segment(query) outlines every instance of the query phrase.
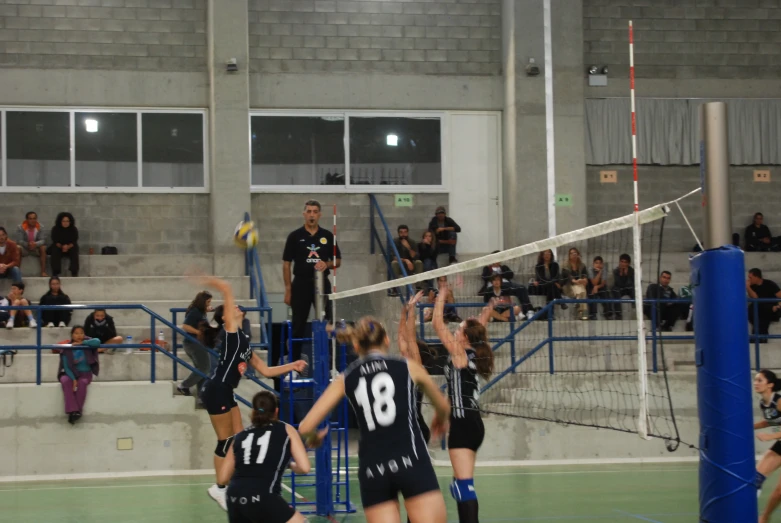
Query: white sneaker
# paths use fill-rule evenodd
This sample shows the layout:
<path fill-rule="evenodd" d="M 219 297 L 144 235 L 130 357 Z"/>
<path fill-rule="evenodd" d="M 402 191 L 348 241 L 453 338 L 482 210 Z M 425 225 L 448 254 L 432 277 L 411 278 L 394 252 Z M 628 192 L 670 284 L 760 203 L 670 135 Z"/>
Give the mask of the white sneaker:
<path fill-rule="evenodd" d="M 61 322 L 63 321 L 59 322 L 58 328 L 59 327 L 66 327 L 66 326 L 65 322 Z"/>
<path fill-rule="evenodd" d="M 29 327 L 31 328 L 35 328 L 37 327 L 37 323 L 34 319 L 30 319 L 29 322 Z"/>
<path fill-rule="evenodd" d="M 211 498 L 214 499 L 223 510 L 227 511 L 226 496 L 226 492 L 227 488 L 221 489 L 215 484 L 208 488 L 208 493 Z"/>
<path fill-rule="evenodd" d="M 46 326 L 50 328 L 51 328 L 55 327 L 54 323 L 50 322 L 46 325 Z"/>
<path fill-rule="evenodd" d="M 535 311 L 531 310 L 529 311 L 528 311 L 526 316 L 527 318 L 527 320 L 532 320 L 535 314 Z"/>
<path fill-rule="evenodd" d="M 6 329 L 11 330 L 14 328 L 13 322 L 14 324 L 14 318 L 10 318 L 12 319 L 9 319 L 6 325 Z"/>

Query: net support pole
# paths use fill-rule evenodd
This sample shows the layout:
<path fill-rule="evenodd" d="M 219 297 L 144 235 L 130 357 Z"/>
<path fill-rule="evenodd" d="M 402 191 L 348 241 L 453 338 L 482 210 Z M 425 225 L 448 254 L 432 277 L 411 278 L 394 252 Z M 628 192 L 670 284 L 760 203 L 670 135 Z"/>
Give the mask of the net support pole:
<path fill-rule="evenodd" d="M 330 516 L 333 512 L 332 465 L 331 461 L 332 447 L 332 436 L 330 431 L 325 437 L 320 447 L 315 452 L 316 513 L 320 516 Z M 329 345 L 328 334 L 326 330 L 326 322 L 319 318 L 312 323 L 313 334 L 314 354 L 313 376 L 314 380 L 314 401 L 318 400 L 330 383 L 329 362 Z M 320 425 L 319 430 L 330 426 L 330 414 Z"/>
<path fill-rule="evenodd" d="M 757 491 L 754 485 L 755 471 L 755 455 L 753 425 L 750 356 L 748 337 L 747 299 L 744 282 L 745 268 L 743 251 L 731 245 L 729 180 L 728 173 L 726 104 L 718 102 L 704 104 L 700 109 L 701 177 L 706 228 L 704 251 L 691 258 L 691 280 L 694 290 L 695 360 L 697 368 L 697 386 L 700 427 L 700 457 L 699 480 L 700 522 L 727 523 L 757 520 Z"/>

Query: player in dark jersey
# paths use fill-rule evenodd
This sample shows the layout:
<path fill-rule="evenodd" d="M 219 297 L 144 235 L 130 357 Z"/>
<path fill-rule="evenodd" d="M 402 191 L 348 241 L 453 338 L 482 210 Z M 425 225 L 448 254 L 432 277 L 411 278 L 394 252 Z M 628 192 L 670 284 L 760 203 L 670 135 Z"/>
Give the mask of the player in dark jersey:
<path fill-rule="evenodd" d="M 215 277 L 203 277 L 199 279 L 203 285 L 214 289 L 223 295 L 225 339 L 219 349 L 220 355 L 218 364 L 211 375 L 204 383 L 200 391 L 200 399 L 209 416 L 218 440 L 214 455 L 215 470 L 219 471 L 234 436 L 242 430 L 241 416 L 233 392 L 250 364 L 261 375 L 270 378 L 279 376 L 295 370 L 301 372 L 307 364 L 302 360 L 282 366 L 268 367 L 252 350 L 247 337 L 238 326 L 242 323 L 242 313 L 235 304 L 232 288 L 228 282 Z M 209 494 L 223 509 L 227 510 L 225 498 L 225 484 L 217 482 L 208 489 Z"/>
<path fill-rule="evenodd" d="M 758 464 L 755 483 L 759 493 L 761 493 L 762 484 L 768 476 L 781 467 L 781 432 L 777 432 L 781 422 L 781 381 L 773 371 L 764 369 L 757 373 L 754 379 L 754 390 L 761 398 L 759 405 L 762 414 L 763 420 L 754 424 L 755 430 L 771 427 L 776 427 L 776 432 L 770 433 L 761 433 L 756 436 L 760 441 L 767 442 L 774 441 L 773 446 L 768 450 Z M 759 519 L 760 523 L 769 521 L 770 516 L 781 501 L 781 484 L 780 482 L 771 495 L 766 507 Z"/>
<path fill-rule="evenodd" d="M 218 473 L 218 481 L 223 484 L 230 482 L 227 488 L 228 523 L 303 523 L 307 520 L 281 497 L 281 481 L 284 470 L 289 466 L 297 474 L 307 474 L 310 470 L 310 462 L 300 436 L 293 427 L 278 420 L 278 404 L 275 395 L 268 391 L 261 391 L 254 396 L 252 402 L 251 426 L 235 436 L 232 447 L 227 454 Z"/>
<path fill-rule="evenodd" d="M 493 352 L 488 344 L 485 324 L 493 307 L 492 303 L 483 309 L 483 313 L 480 319 L 469 318 L 461 323 L 454 336 L 447 327 L 444 320 L 445 298 L 447 294 L 447 283 L 444 288 L 441 287 L 435 303 L 432 324 L 435 331 L 450 355 L 445 370 L 451 406 L 450 427 L 448 442 L 448 449 L 454 473 L 454 479 L 450 486 L 451 494 L 457 502 L 460 523 L 478 523 L 478 502 L 473 478 L 477 451 L 481 445 L 484 437 L 484 428 L 479 407 L 479 399 L 480 387 L 478 381 L 478 376 L 488 380 L 493 370 Z"/>
<path fill-rule="evenodd" d="M 346 327 L 337 334 L 340 341 L 349 340 L 360 357 L 330 384 L 299 426 L 299 431 L 306 436 L 309 447 L 322 443 L 322 434 L 314 434 L 315 429 L 346 395 L 354 409 L 360 428 L 359 463 L 359 478 L 362 502 L 366 518 L 369 523 L 399 521 L 400 515 L 398 493 L 402 494 L 409 519 L 415 523 L 445 523 L 447 515 L 444 500 L 418 424 L 414 398 L 414 386 L 420 386 L 437 411 L 430 430 L 435 434 L 444 432 L 449 411 L 447 401 L 423 367 L 413 361 L 387 355 L 390 340 L 382 323 L 365 316 L 352 327 Z"/>

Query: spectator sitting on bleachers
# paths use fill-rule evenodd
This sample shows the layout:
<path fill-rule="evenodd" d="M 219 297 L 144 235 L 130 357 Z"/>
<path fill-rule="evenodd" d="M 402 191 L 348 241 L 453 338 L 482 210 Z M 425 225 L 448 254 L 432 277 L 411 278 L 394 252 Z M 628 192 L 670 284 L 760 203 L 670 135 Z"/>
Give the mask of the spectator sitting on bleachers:
<path fill-rule="evenodd" d="M 562 272 L 562 280 L 564 283 L 564 293 L 567 297 L 577 299 L 585 299 L 587 296 L 588 272 L 585 265 L 582 261 L 580 253 L 578 249 L 573 247 L 568 250 L 568 260 Z M 589 316 L 588 311 L 588 306 L 587 302 L 577 303 L 580 320 L 588 320 Z"/>
<path fill-rule="evenodd" d="M 409 239 L 409 229 L 407 225 L 399 225 L 398 230 L 398 237 L 393 240 L 401 260 L 393 259 L 391 265 L 394 274 L 396 278 L 400 278 L 402 274 L 400 263 L 403 261 L 407 275 L 419 274 L 423 272 L 423 262 L 419 259 L 419 255 L 417 251 L 417 246 L 413 240 Z"/>
<path fill-rule="evenodd" d="M 40 305 L 70 305 L 72 300 L 62 291 L 60 278 L 55 276 L 49 279 L 49 291 L 40 298 Z M 41 310 L 42 323 L 48 327 L 65 327 L 69 325 L 72 313 L 71 309 L 61 309 L 57 310 Z"/>
<path fill-rule="evenodd" d="M 670 285 L 672 273 L 666 270 L 661 272 L 657 283 L 649 285 L 646 292 L 646 299 L 653 300 L 658 300 L 655 305 L 656 309 L 656 319 L 657 325 L 652 328 L 660 327 L 661 332 L 671 332 L 681 314 L 682 306 L 686 307 L 688 313 L 688 304 L 662 301 L 678 298 L 674 290 Z M 644 307 L 644 313 L 650 320 L 652 317 L 652 311 L 651 307 L 655 304 L 646 304 Z"/>
<path fill-rule="evenodd" d="M 20 252 L 17 244 L 8 238 L 7 230 L 3 227 L 0 227 L 0 278 L 8 278 L 15 282 L 22 282 L 22 275 L 20 269 Z"/>
<path fill-rule="evenodd" d="M 45 227 L 37 220 L 37 213 L 31 211 L 26 214 L 25 221 L 17 227 L 17 240 L 21 257 L 34 256 L 39 257 L 41 277 L 47 277 L 46 268 L 47 257 Z"/>
<path fill-rule="evenodd" d="M 12 329 L 15 327 L 23 327 L 28 326 L 33 328 L 37 327 L 37 323 L 30 310 L 10 310 L 9 317 L 6 323 L 6 329 Z M 7 299 L 10 305 L 20 307 L 25 306 L 29 306 L 30 302 L 24 296 L 25 286 L 23 282 L 14 282 L 11 286 Z"/>
<path fill-rule="evenodd" d="M 781 315 L 781 307 L 780 303 L 764 302 L 756 304 L 758 308 L 758 315 L 755 325 L 755 303 L 749 303 L 748 310 L 749 323 L 752 325 L 752 335 L 768 335 L 771 321 L 777 321 Z M 749 297 L 753 299 L 764 298 L 781 298 L 781 289 L 774 281 L 764 278 L 761 270 L 757 268 L 753 268 L 749 271 L 747 283 L 747 292 Z M 764 338 L 758 341 L 761 343 L 767 343 L 767 339 Z"/>
<path fill-rule="evenodd" d="M 461 232 L 461 228 L 452 218 L 448 217 L 444 206 L 438 206 L 435 212 L 435 215 L 429 223 L 428 230 L 432 231 L 435 235 L 439 254 L 446 253 L 449 255 L 449 263 L 457 263 L 456 253 L 457 237 L 457 233 Z"/>
<path fill-rule="evenodd" d="M 107 314 L 105 309 L 96 309 L 85 318 L 84 331 L 87 337 L 99 339 L 101 344 L 122 344 L 122 336 L 118 336 L 114 322 L 113 317 Z M 100 349 L 99 352 L 105 352 L 107 349 Z"/>
<path fill-rule="evenodd" d="M 55 225 L 52 229 L 51 234 L 52 245 L 50 246 L 51 262 L 53 275 L 57 276 L 61 275 L 61 261 L 63 256 L 67 256 L 70 261 L 70 271 L 73 277 L 77 277 L 79 270 L 79 261 L 78 230 L 75 224 L 75 220 L 71 214 L 67 212 L 62 212 L 57 215 Z"/>
<path fill-rule="evenodd" d="M 491 279 L 491 286 L 481 292 L 485 303 L 491 303 L 492 308 L 490 317 L 492 321 L 508 322 L 512 318 L 518 318 L 522 313 L 522 308 L 518 305 L 513 305 L 512 295 L 514 297 L 513 290 L 504 281 L 501 274 L 495 274 Z"/>
<path fill-rule="evenodd" d="M 502 279 L 502 287 L 508 289 L 510 295 L 517 297 L 521 305 L 522 313 L 527 316 L 531 311 L 530 317 L 533 316 L 533 308 L 529 299 L 527 288 L 512 281 L 514 277 L 514 272 L 506 265 L 499 263 L 494 264 L 484 267 L 482 271 L 482 275 L 483 285 L 478 294 L 483 295 L 491 292 L 493 279 L 498 274 Z M 495 254 L 501 252 L 497 250 L 491 254 Z"/>
<path fill-rule="evenodd" d="M 552 250 L 548 249 L 539 253 L 535 270 L 535 280 L 531 282 L 529 290 L 531 294 L 536 295 L 545 296 L 548 303 L 557 299 L 561 299 L 561 288 L 562 288 L 559 265 L 555 260 Z M 561 307 L 564 311 L 568 308 L 567 304 L 561 303 Z"/>
<path fill-rule="evenodd" d="M 207 313 L 210 309 L 212 294 L 205 290 L 197 293 L 187 309 L 183 323 L 180 327 L 186 332 L 197 339 L 201 343 L 196 343 L 186 338 L 182 341 L 184 350 L 196 369 L 205 375 L 209 375 L 211 364 L 210 355 L 201 344 L 209 346 L 209 342 L 204 342 L 202 333 L 204 321 L 208 326 Z M 180 395 L 192 396 L 191 388 L 195 386 L 198 391 L 204 378 L 193 370 L 189 376 L 182 381 L 181 385 L 176 388 Z"/>
<path fill-rule="evenodd" d="M 440 287 L 447 284 L 447 276 L 441 276 L 437 278 L 437 289 L 430 289 L 428 294 L 426 303 L 433 304 L 435 303 Z M 458 314 L 456 307 L 445 305 L 444 314 L 445 321 L 450 322 L 461 322 L 462 320 Z M 455 299 L 452 291 L 452 287 L 448 286 L 447 291 L 446 304 L 455 304 Z M 424 321 L 428 322 L 431 321 L 433 313 L 433 308 L 426 308 L 424 314 Z"/>
<path fill-rule="evenodd" d="M 99 374 L 99 364 L 96 350 L 100 343 L 98 339 L 86 339 L 84 329 L 80 326 L 74 326 L 71 331 L 70 344 L 80 348 L 64 349 L 60 354 L 60 363 L 58 371 L 58 378 L 63 390 L 65 406 L 65 412 L 68 416 L 68 422 L 73 424 L 81 418 L 87 392 L 87 387 L 91 383 L 93 376 Z"/>
<path fill-rule="evenodd" d="M 744 235 L 745 245 L 745 251 L 749 252 L 754 251 L 766 251 L 777 250 L 777 246 L 775 245 L 769 228 L 763 224 L 763 215 L 760 211 L 754 214 L 753 223 L 746 227 Z"/>
<path fill-rule="evenodd" d="M 604 261 L 601 256 L 597 256 L 593 259 L 588 286 L 588 294 L 590 299 L 609 299 L 613 297 L 608 289 L 608 281 L 605 274 Z M 615 304 L 602 302 L 603 315 L 608 319 L 612 318 Z M 589 302 L 589 318 L 595 321 L 598 317 L 598 303 Z"/>
<path fill-rule="evenodd" d="M 621 299 L 627 296 L 633 300 L 635 299 L 635 293 L 634 270 L 631 266 L 631 257 L 627 254 L 620 254 L 618 266 L 613 272 L 613 284 L 611 290 L 613 298 L 617 299 Z M 621 303 L 616 303 L 614 310 L 614 319 L 618 320 L 622 320 L 622 310 Z"/>
<path fill-rule="evenodd" d="M 422 234 L 421 242 L 417 245 L 418 249 L 418 255 L 423 264 L 423 271 L 425 272 L 433 270 L 438 268 L 437 259 L 437 251 L 436 240 L 433 232 L 427 230 Z M 434 287 L 433 280 L 426 280 L 425 284 L 429 290 Z"/>

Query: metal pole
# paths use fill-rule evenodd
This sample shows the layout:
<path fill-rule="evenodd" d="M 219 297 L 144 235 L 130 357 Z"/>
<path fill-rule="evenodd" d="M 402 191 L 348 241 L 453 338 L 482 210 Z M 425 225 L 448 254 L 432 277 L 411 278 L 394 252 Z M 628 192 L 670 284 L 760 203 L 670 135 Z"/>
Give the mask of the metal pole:
<path fill-rule="evenodd" d="M 324 292 L 324 273 L 321 271 L 315 271 L 315 287 L 314 291 L 315 295 L 315 305 L 316 321 L 320 321 L 323 319 L 325 312 L 325 306 L 324 301 L 325 297 Z"/>
<path fill-rule="evenodd" d="M 727 115 L 727 105 L 723 102 L 709 102 L 701 105 L 699 110 L 700 128 L 701 180 L 703 192 L 703 203 L 705 223 L 704 248 L 709 249 L 731 244 L 731 208 L 729 178 Z"/>

